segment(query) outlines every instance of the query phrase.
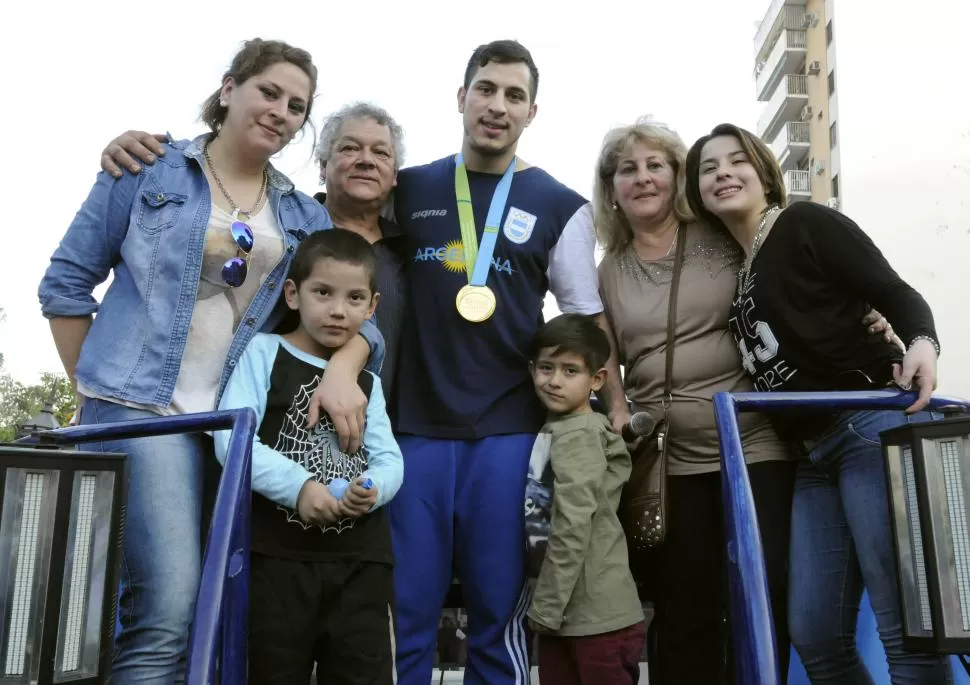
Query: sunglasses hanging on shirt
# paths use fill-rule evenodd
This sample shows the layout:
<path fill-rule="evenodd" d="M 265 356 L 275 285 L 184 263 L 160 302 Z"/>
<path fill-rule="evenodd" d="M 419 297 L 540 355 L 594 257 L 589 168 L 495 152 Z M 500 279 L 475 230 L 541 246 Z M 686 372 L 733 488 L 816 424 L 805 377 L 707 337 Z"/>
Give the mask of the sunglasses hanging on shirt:
<path fill-rule="evenodd" d="M 247 212 L 242 210 L 234 201 L 224 186 L 212 162 L 208 152 L 208 143 L 203 149 L 203 155 L 212 176 L 221 192 L 233 210 L 230 228 L 231 235 L 236 247 L 236 255 L 225 262 L 222 269 L 222 276 L 225 284 L 232 288 L 240 287 L 245 281 L 248 274 L 248 266 L 251 253 L 254 246 L 254 234 L 250 226 L 244 221 L 240 219 L 240 215 L 250 218 L 258 211 L 263 201 L 268 179 L 268 175 L 264 167 L 259 191 L 253 207 Z"/>
<path fill-rule="evenodd" d="M 238 219 L 239 209 L 233 211 L 233 220 L 230 226 L 230 231 L 237 248 L 236 255 L 225 262 L 222 269 L 222 276 L 225 283 L 234 288 L 241 286 L 245 281 L 248 274 L 248 266 L 250 255 L 254 245 L 254 235 L 250 226 L 243 221 Z"/>

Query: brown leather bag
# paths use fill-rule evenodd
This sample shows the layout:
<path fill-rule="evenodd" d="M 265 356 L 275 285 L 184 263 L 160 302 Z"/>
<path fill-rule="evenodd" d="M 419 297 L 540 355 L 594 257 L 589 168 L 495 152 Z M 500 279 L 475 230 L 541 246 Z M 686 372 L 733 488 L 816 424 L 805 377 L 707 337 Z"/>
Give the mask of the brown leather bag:
<path fill-rule="evenodd" d="M 685 231 L 679 231 L 678 235 L 674 267 L 669 296 L 666 343 L 665 380 L 663 394 L 663 414 L 652 435 L 643 438 L 633 453 L 633 464 L 630 478 L 624 488 L 621 503 L 621 515 L 628 539 L 628 547 L 632 556 L 652 550 L 664 542 L 667 526 L 667 448 L 669 441 L 669 422 L 668 411 L 671 400 L 677 298 L 686 242 Z"/>

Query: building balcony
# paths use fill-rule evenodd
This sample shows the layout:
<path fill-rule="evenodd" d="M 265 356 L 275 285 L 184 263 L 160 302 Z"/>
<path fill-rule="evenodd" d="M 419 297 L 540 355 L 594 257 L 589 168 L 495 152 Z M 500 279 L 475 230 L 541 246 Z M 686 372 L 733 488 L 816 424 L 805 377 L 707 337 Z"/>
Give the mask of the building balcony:
<path fill-rule="evenodd" d="M 803 67 L 807 52 L 806 31 L 800 30 L 784 29 L 779 34 L 769 53 L 764 61 L 758 60 L 756 68 L 756 84 L 757 100 L 764 101 L 769 99 L 781 80 L 785 75 L 799 73 L 804 71 Z"/>
<path fill-rule="evenodd" d="M 800 201 L 807 201 L 811 199 L 811 172 L 807 170 L 787 170 L 784 176 L 788 199 L 789 203 Z"/>
<path fill-rule="evenodd" d="M 806 75 L 801 74 L 795 75 L 789 74 L 783 76 L 767 104 L 758 122 L 757 134 L 764 140 L 773 140 L 786 121 L 800 121 L 803 108 L 807 105 L 808 99 Z"/>
<path fill-rule="evenodd" d="M 807 28 L 805 16 L 805 7 L 807 0 L 772 0 L 767 12 L 760 23 L 754 39 L 754 51 L 756 56 L 763 57 L 769 50 L 778 31 L 784 28 L 801 29 Z"/>
<path fill-rule="evenodd" d="M 782 169 L 786 171 L 796 169 L 808 154 L 810 145 L 810 123 L 797 121 L 789 121 L 784 124 L 779 133 L 769 145 L 776 157 Z"/>

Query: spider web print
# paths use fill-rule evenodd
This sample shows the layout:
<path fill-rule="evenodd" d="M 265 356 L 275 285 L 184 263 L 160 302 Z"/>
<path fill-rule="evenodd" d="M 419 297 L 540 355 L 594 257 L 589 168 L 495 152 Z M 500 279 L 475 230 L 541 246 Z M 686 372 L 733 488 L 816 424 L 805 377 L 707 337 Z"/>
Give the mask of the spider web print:
<path fill-rule="evenodd" d="M 362 446 L 355 454 L 349 455 L 341 453 L 335 428 L 329 416 L 325 412 L 311 431 L 306 428 L 311 396 L 321 380 L 320 375 L 299 389 L 284 418 L 274 450 L 305 467 L 316 481 L 326 485 L 336 478 L 343 478 L 351 482 L 362 475 L 368 466 Z M 323 533 L 333 532 L 340 533 L 353 527 L 355 519 L 345 518 L 328 525 L 306 524 L 300 519 L 297 511 L 277 504 L 278 509 L 286 513 L 288 521 L 307 529 L 312 527 L 321 529 Z"/>

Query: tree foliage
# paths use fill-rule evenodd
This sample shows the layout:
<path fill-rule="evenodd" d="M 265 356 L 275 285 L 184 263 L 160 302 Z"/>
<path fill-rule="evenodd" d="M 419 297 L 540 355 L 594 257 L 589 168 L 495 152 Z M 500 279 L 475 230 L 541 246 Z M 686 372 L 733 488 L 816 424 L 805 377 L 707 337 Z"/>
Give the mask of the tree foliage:
<path fill-rule="evenodd" d="M 46 402 L 52 402 L 55 417 L 61 425 L 66 425 L 74 411 L 76 406 L 76 397 L 70 382 L 65 373 L 42 373 L 39 383 L 27 385 L 16 380 L 4 369 L 2 355 L 0 355 L 0 442 L 9 441 L 15 438 L 18 427 L 25 424 L 43 408 Z M 0 324 L 4 318 L 4 311 L 0 308 Z"/>

